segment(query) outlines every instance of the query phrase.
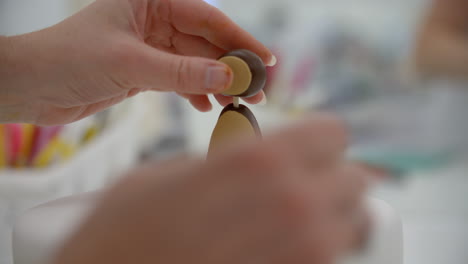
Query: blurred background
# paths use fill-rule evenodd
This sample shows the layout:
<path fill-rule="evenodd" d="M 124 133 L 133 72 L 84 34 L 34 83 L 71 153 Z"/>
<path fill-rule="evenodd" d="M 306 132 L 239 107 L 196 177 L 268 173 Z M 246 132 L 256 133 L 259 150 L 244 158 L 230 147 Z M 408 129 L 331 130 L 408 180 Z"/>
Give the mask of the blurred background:
<path fill-rule="evenodd" d="M 266 132 L 317 111 L 335 112 L 348 123 L 352 135 L 349 157 L 374 170 L 380 176 L 371 194 L 386 201 L 398 210 L 403 219 L 405 242 L 405 264 L 468 264 L 468 164 L 468 128 L 468 82 L 446 74 L 421 74 L 414 59 L 420 47 L 418 38 L 432 1 L 426 0 L 211 0 L 211 4 L 215 5 L 272 49 L 278 59 L 278 64 L 268 70 L 267 106 L 252 106 L 262 129 Z M 167 159 L 183 152 L 206 154 L 211 132 L 221 109 L 218 105 L 209 113 L 198 113 L 184 100 L 172 94 L 145 93 L 104 112 L 70 126 L 46 128 L 24 124 L 4 125 L 0 127 L 0 263 L 10 264 L 10 234 L 15 218 L 25 210 L 43 202 L 63 196 L 101 188 L 138 163 L 148 159 Z M 0 0 L 0 35 L 12 35 L 34 31 L 57 23 L 91 2 L 79 0 Z"/>

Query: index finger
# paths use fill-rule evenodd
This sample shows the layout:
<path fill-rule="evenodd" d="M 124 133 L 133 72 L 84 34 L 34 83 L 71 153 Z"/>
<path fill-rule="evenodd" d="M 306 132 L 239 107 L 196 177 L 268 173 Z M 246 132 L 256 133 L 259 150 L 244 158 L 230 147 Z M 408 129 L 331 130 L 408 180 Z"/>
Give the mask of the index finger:
<path fill-rule="evenodd" d="M 202 37 L 222 49 L 228 51 L 236 49 L 247 49 L 255 53 L 260 56 L 265 64 L 270 66 L 274 65 L 276 60 L 270 50 L 246 31 L 241 28 L 228 17 L 218 9 L 201 0 L 175 0 L 169 3 L 171 6 L 171 15 L 170 19 L 174 27 L 179 31 L 183 33 Z"/>
<path fill-rule="evenodd" d="M 274 145 L 292 158 L 299 162 L 315 168 L 319 164 L 325 165 L 333 163 L 337 160 L 342 159 L 348 144 L 348 136 L 344 123 L 331 114 L 315 114 L 314 116 L 288 128 L 273 136 L 269 143 Z"/>

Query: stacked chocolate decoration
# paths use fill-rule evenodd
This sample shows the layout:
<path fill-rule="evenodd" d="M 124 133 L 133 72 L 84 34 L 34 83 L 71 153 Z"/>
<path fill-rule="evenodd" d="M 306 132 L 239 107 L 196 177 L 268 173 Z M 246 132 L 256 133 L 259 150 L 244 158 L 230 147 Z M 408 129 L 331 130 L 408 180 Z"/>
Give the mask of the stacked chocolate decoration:
<path fill-rule="evenodd" d="M 220 58 L 219 61 L 225 63 L 232 69 L 234 77 L 230 88 L 223 93 L 225 95 L 239 97 L 250 97 L 255 95 L 264 88 L 266 81 L 266 68 L 261 58 L 251 51 L 245 50 L 236 50 L 227 53 Z"/>
<path fill-rule="evenodd" d="M 220 115 L 217 123 L 212 135 L 208 153 L 209 156 L 226 141 L 235 136 L 240 135 L 243 137 L 261 137 L 261 133 L 255 117 L 248 107 L 238 104 L 238 97 L 250 97 L 255 95 L 263 89 L 266 82 L 266 69 L 264 64 L 259 56 L 252 52 L 247 50 L 235 50 L 225 54 L 219 60 L 229 66 L 233 72 L 233 81 L 230 87 L 222 95 L 234 96 L 234 104 L 229 105 L 224 108 Z"/>

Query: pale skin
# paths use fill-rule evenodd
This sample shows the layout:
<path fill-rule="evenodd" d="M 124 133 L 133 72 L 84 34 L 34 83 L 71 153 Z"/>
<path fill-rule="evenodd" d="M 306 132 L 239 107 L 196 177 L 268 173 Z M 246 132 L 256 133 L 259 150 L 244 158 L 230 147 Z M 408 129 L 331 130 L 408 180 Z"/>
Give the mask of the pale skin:
<path fill-rule="evenodd" d="M 151 163 L 134 170 L 104 193 L 96 209 L 55 256 L 54 264 L 96 263 L 109 264 L 139 263 L 202 264 L 237 263 L 274 264 L 332 264 L 339 257 L 353 249 L 360 243 L 367 218 L 363 205 L 367 177 L 365 172 L 351 164 L 344 157 L 346 146 L 346 132 L 342 124 L 331 116 L 317 115 L 267 137 L 261 142 L 235 139 L 213 158 L 206 162 L 192 156 L 159 164 Z M 219 11 L 200 0 L 99 0 L 64 22 L 42 31 L 20 36 L 0 38 L 0 122 L 29 122 L 37 124 L 66 124 L 106 108 L 139 92 L 149 90 L 176 92 L 187 98 L 200 111 L 210 110 L 209 94 L 218 94 L 228 87 L 232 77 L 225 65 L 214 60 L 227 51 L 240 48 L 248 49 L 258 54 L 267 65 L 275 60 L 270 51 Z M 233 100 L 217 95 L 217 100 L 224 105 Z M 264 94 L 248 99 L 253 104 L 261 101 Z"/>
<path fill-rule="evenodd" d="M 417 43 L 415 60 L 419 71 L 426 75 L 468 79 L 468 1 L 464 0 L 435 0 L 423 24 Z"/>
<path fill-rule="evenodd" d="M 232 73 L 227 66 L 214 60 L 229 50 L 243 48 L 252 50 L 260 56 L 267 65 L 274 61 L 273 56 L 268 49 L 217 9 L 200 0 L 100 0 L 63 22 L 47 29 L 29 34 L 7 38 L 0 37 L 0 57 L 2 61 L 0 65 L 0 122 L 17 122 L 22 121 L 46 125 L 69 123 L 80 119 L 104 109 L 142 91 L 152 90 L 176 92 L 189 100 L 196 109 L 207 112 L 212 106 L 206 94 L 215 94 L 222 106 L 232 102 L 231 98 L 219 95 L 232 82 Z M 250 103 L 259 103 L 265 95 L 261 93 L 246 100 Z"/>
<path fill-rule="evenodd" d="M 209 162 L 205 162 L 192 158 L 171 161 L 162 165 L 151 164 L 136 170 L 106 193 L 95 211 L 57 256 L 55 264 L 101 263 L 118 264 L 130 263 L 213 264 L 233 264 L 244 263 L 267 264 L 334 264 L 338 257 L 356 248 L 361 238 L 366 211 L 362 207 L 366 185 L 366 174 L 343 158 L 346 145 L 346 134 L 341 124 L 330 116 L 317 116 L 311 119 L 269 136 L 262 142 L 245 142 L 241 144 L 237 141 Z"/>

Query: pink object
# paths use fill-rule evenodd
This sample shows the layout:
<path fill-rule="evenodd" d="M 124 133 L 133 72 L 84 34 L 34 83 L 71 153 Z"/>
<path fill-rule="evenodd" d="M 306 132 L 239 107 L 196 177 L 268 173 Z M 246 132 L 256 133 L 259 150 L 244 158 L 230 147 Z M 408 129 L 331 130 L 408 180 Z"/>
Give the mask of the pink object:
<path fill-rule="evenodd" d="M 297 94 L 305 90 L 308 84 L 311 80 L 314 73 L 314 68 L 315 64 L 313 58 L 310 56 L 308 56 L 305 58 L 298 64 L 297 69 L 292 81 L 292 93 Z"/>
<path fill-rule="evenodd" d="M 58 135 L 63 128 L 63 126 L 52 126 L 50 127 L 37 127 L 34 133 L 33 138 L 33 145 L 30 157 L 28 163 L 31 164 L 31 163 L 41 152 L 50 142 L 53 139 Z"/>
<path fill-rule="evenodd" d="M 21 125 L 17 124 L 7 124 L 6 127 L 6 135 L 7 150 L 8 164 L 11 166 L 15 166 L 18 159 L 20 153 L 21 143 L 22 138 Z"/>

